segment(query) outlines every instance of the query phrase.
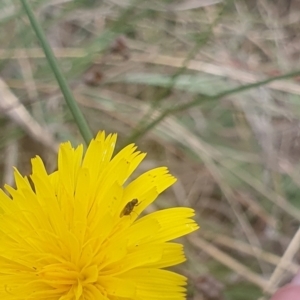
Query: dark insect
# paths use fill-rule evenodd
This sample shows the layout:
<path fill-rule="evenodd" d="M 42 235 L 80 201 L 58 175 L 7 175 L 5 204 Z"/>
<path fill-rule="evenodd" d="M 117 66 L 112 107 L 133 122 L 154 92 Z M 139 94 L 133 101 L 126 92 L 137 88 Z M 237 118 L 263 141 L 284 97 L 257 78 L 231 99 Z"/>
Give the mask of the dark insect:
<path fill-rule="evenodd" d="M 122 211 L 121 210 L 120 217 L 126 216 L 129 216 L 132 212 L 135 207 L 139 205 L 138 200 L 139 199 L 134 199 L 132 200 L 126 204 Z"/>

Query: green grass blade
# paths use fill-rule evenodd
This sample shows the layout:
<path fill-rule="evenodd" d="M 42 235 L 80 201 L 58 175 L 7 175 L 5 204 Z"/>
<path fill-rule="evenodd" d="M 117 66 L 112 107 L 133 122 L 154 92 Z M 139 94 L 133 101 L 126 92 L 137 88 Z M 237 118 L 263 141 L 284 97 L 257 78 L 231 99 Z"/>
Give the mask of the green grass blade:
<path fill-rule="evenodd" d="M 70 89 L 67 82 L 60 69 L 58 65 L 57 61 L 51 48 L 47 40 L 42 28 L 39 23 L 36 19 L 32 10 L 30 6 L 26 0 L 21 0 L 23 6 L 29 19 L 33 29 L 35 32 L 40 42 L 46 57 L 51 68 L 55 76 L 57 81 L 64 96 L 66 102 L 71 112 L 84 140 L 88 144 L 93 137 L 89 127 L 81 111 L 78 106 Z"/>

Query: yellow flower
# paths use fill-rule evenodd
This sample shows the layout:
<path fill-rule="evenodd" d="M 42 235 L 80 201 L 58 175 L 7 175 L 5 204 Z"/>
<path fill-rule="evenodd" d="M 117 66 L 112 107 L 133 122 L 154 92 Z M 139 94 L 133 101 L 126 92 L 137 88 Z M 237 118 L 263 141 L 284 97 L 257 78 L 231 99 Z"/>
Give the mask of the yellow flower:
<path fill-rule="evenodd" d="M 58 156 L 58 171 L 48 175 L 40 157 L 32 158 L 32 169 L 31 182 L 15 170 L 16 189 L 9 186 L 4 186 L 11 196 L 10 198 L 0 189 L 0 300 L 107 300 L 130 299 L 143 300 L 164 299 L 171 300 L 184 299 L 186 278 L 164 269 L 184 261 L 183 245 L 169 241 L 196 230 L 199 226 L 190 218 L 195 214 L 191 208 L 172 208 L 159 211 L 138 218 L 145 208 L 155 200 L 159 194 L 175 182 L 175 178 L 169 174 L 167 168 L 163 167 L 150 170 L 128 184 L 127 180 L 146 155 L 137 151 L 134 145 L 127 146 L 112 158 L 117 135 L 106 136 L 102 131 L 90 144 L 84 156 L 82 145 L 74 149 L 69 142 L 61 144 Z"/>

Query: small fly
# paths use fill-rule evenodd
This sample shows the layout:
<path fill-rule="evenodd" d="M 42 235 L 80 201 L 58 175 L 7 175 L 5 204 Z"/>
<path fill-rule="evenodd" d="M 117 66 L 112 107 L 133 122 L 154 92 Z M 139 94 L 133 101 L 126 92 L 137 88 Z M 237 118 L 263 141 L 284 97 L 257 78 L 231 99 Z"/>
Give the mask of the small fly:
<path fill-rule="evenodd" d="M 134 199 L 132 200 L 126 204 L 122 211 L 121 210 L 120 217 L 126 216 L 129 216 L 132 212 L 135 207 L 139 205 L 138 199 Z"/>

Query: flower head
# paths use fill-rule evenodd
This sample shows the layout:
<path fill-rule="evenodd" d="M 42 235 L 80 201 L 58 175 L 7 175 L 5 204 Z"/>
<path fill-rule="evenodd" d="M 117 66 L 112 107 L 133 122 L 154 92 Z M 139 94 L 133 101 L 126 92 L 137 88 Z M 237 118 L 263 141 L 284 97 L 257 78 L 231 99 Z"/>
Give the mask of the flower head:
<path fill-rule="evenodd" d="M 40 157 L 32 158 L 32 169 L 31 182 L 15 170 L 16 189 L 9 186 L 5 186 L 11 197 L 0 190 L 0 299 L 11 300 L 86 300 L 129 299 L 144 300 L 163 299 L 176 300 L 185 298 L 185 277 L 164 269 L 185 261 L 182 245 L 169 241 L 196 230 L 199 226 L 190 218 L 195 214 L 191 208 L 174 208 L 161 210 L 139 218 L 144 209 L 156 199 L 158 195 L 175 182 L 175 178 L 169 174 L 167 168 L 163 167 L 150 170 L 129 183 L 129 177 L 146 155 L 138 152 L 134 145 L 127 146 L 112 158 L 117 135 L 106 136 L 102 131 L 92 140 L 84 156 L 82 145 L 74 149 L 69 142 L 61 144 L 58 156 L 58 170 L 48 175 Z"/>

